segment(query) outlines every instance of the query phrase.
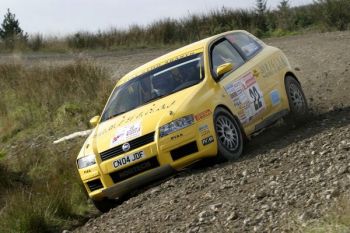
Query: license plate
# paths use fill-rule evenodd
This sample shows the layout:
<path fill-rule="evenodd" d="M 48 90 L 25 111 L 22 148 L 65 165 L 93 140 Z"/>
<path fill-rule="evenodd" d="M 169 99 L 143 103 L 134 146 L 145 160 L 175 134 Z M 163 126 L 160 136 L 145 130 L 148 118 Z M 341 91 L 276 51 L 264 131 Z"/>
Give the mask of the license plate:
<path fill-rule="evenodd" d="M 113 166 L 116 168 L 119 168 L 124 166 L 128 164 L 141 159 L 145 157 L 145 155 L 144 151 L 140 151 L 129 155 L 124 156 L 118 159 L 113 162 Z"/>

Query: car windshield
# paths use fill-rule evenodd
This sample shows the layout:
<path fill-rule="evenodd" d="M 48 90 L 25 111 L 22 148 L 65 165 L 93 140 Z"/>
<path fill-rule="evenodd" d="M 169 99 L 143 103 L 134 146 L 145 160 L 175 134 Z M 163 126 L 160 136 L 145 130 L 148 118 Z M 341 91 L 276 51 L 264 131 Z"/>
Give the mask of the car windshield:
<path fill-rule="evenodd" d="M 199 53 L 181 58 L 169 63 L 156 68 L 133 79 L 118 87 L 116 87 L 111 96 L 101 117 L 101 121 L 105 121 L 118 115 L 125 113 L 145 104 L 192 86 L 200 82 L 204 78 L 203 61 L 202 53 Z"/>

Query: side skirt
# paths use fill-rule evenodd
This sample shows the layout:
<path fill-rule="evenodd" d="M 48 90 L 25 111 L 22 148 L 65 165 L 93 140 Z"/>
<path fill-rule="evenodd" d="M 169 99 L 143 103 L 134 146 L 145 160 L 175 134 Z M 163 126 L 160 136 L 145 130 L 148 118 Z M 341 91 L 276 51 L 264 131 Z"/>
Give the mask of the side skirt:
<path fill-rule="evenodd" d="M 276 113 L 275 113 L 267 118 L 266 119 L 255 126 L 255 130 L 253 134 L 259 133 L 259 131 L 261 131 L 269 126 L 273 124 L 278 120 L 285 116 L 289 113 L 289 110 L 287 109 L 283 109 L 285 110 L 280 111 Z"/>

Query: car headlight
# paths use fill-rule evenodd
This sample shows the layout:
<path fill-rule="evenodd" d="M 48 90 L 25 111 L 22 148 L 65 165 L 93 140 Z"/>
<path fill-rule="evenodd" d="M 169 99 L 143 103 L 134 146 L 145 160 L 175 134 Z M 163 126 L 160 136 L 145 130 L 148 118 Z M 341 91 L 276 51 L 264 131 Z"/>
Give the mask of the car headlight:
<path fill-rule="evenodd" d="M 95 155 L 92 154 L 92 155 L 85 156 L 81 158 L 80 157 L 77 161 L 78 167 L 80 169 L 96 164 Z"/>
<path fill-rule="evenodd" d="M 159 128 L 159 133 L 160 137 L 163 137 L 168 135 L 172 133 L 187 127 L 193 124 L 194 123 L 194 119 L 193 115 L 189 115 L 175 120 L 169 123 L 164 125 Z"/>

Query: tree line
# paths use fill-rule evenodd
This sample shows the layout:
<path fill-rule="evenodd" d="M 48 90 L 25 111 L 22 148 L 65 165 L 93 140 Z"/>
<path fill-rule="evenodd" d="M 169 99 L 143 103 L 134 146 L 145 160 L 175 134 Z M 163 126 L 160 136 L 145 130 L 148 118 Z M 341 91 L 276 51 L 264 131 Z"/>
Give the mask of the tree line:
<path fill-rule="evenodd" d="M 202 14 L 192 14 L 180 19 L 174 19 L 168 18 L 156 21 L 146 26 L 132 25 L 127 29 L 122 30 L 115 28 L 94 33 L 86 31 L 82 31 L 60 38 L 55 37 L 45 38 L 41 34 L 31 35 L 30 36 L 21 29 L 18 21 L 12 13 L 8 10 L 1 25 L 0 32 L 0 51 L 18 49 L 46 50 L 97 49 L 112 49 L 126 47 L 156 47 L 177 44 L 186 44 L 219 33 L 230 30 L 240 29 L 247 30 L 260 37 L 283 36 L 302 32 L 306 30 L 321 31 L 344 30 L 350 29 L 350 0 L 315 0 L 310 4 L 301 6 L 291 7 L 289 0 L 281 0 L 276 9 L 269 9 L 267 6 L 267 0 L 256 0 L 255 7 L 250 9 L 234 9 L 225 7 Z"/>

